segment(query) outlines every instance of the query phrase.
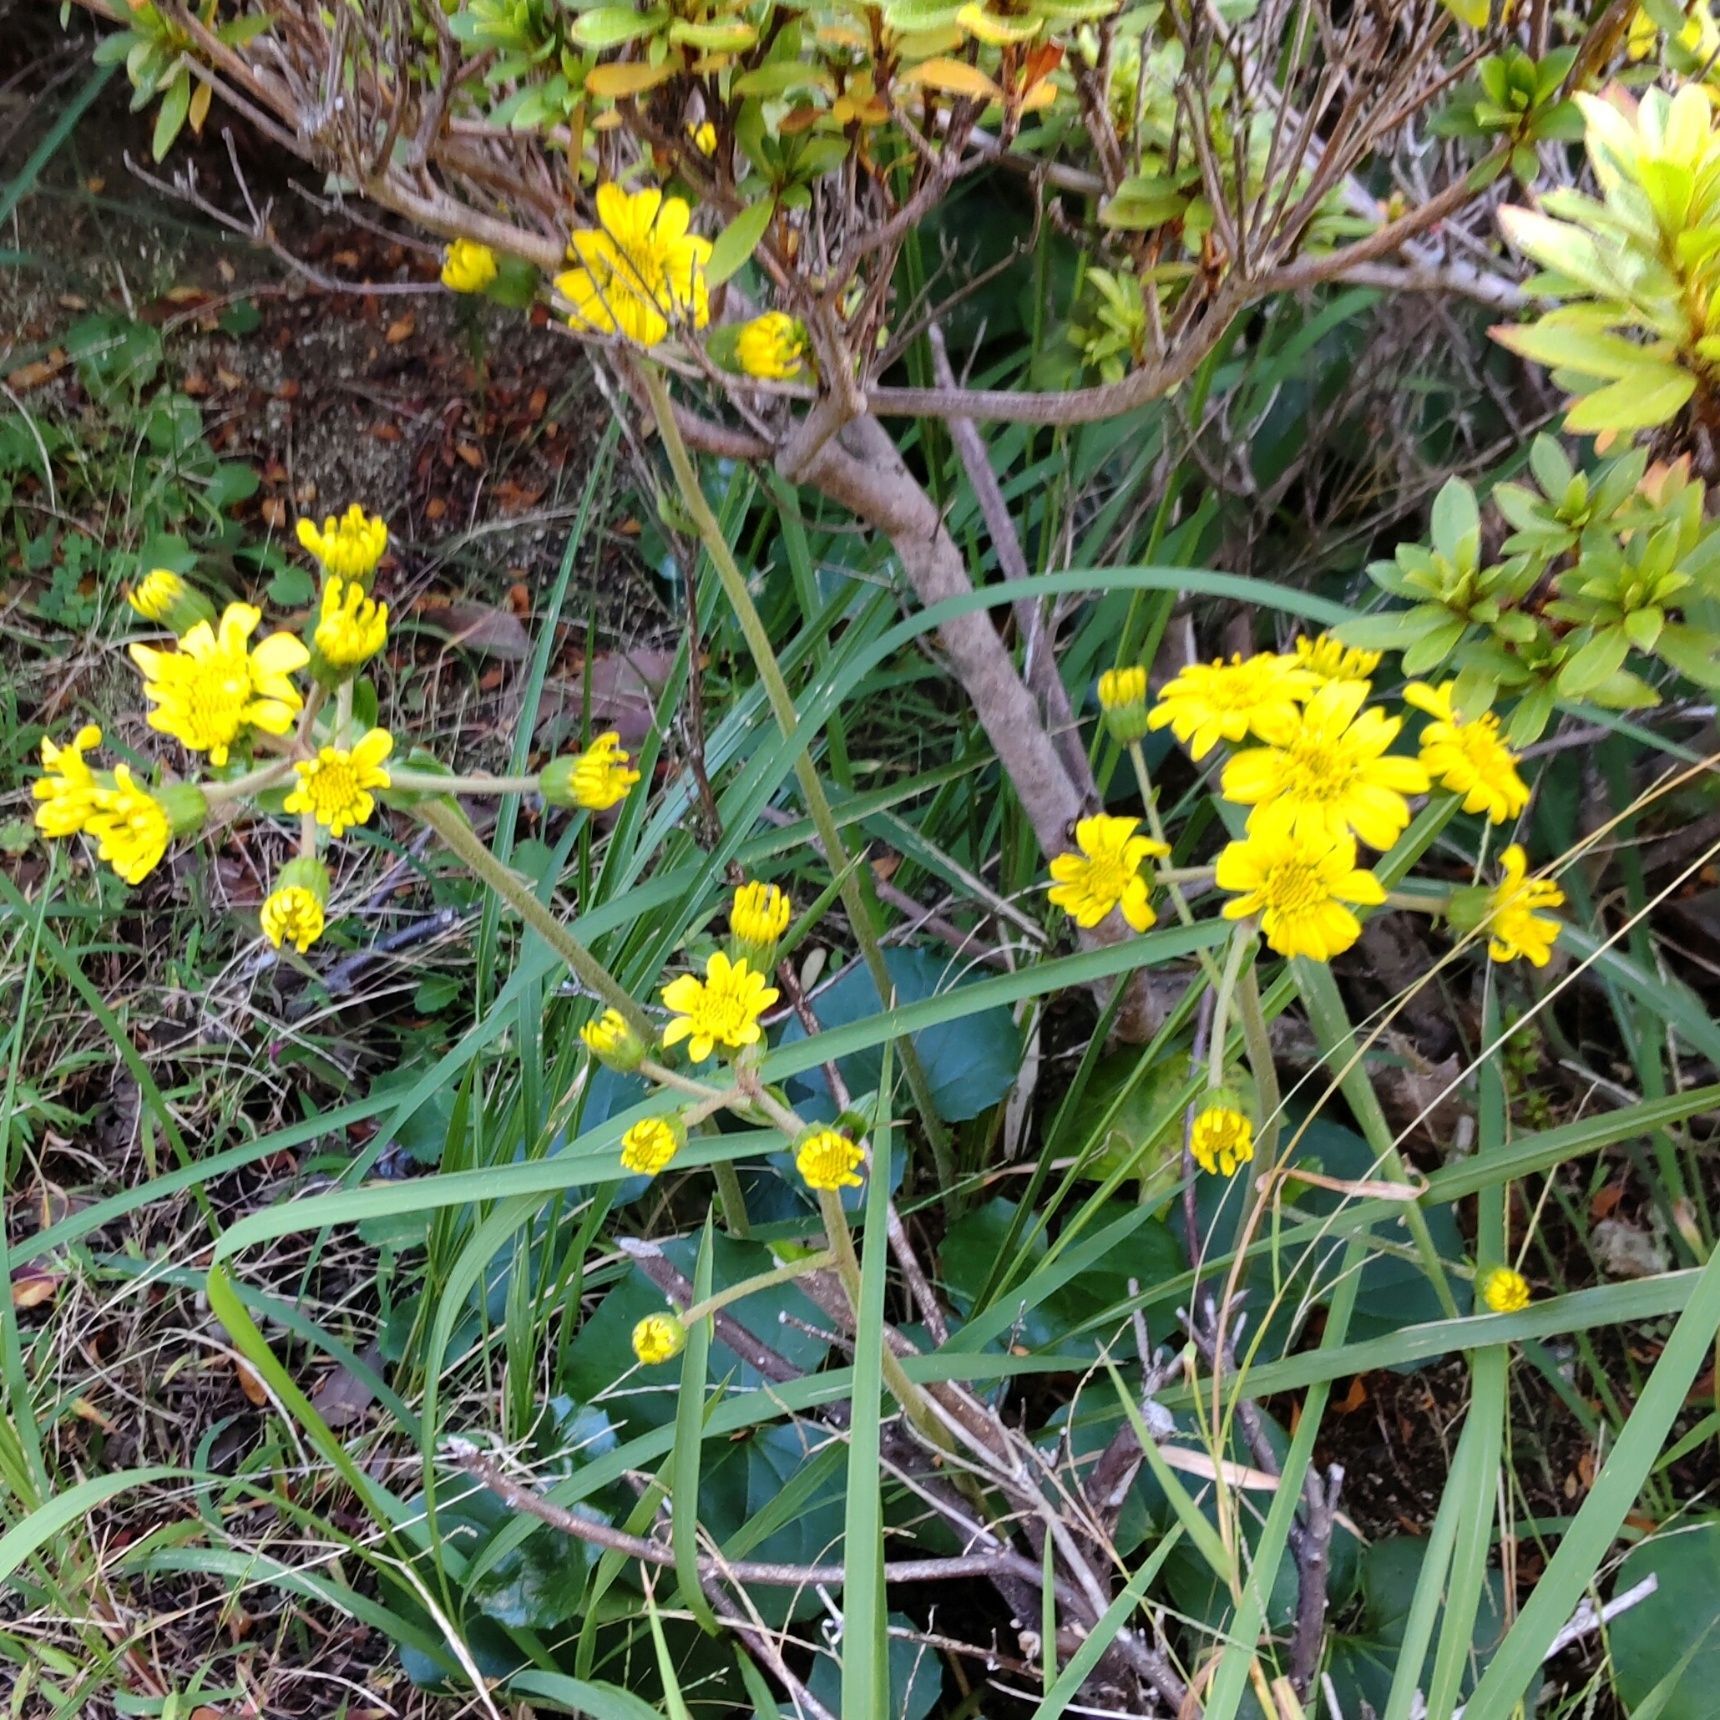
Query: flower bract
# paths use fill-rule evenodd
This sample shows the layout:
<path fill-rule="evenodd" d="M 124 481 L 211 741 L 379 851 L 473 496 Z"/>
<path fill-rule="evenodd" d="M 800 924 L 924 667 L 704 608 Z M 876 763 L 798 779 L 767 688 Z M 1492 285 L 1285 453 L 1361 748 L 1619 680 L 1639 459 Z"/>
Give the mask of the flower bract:
<path fill-rule="evenodd" d="M 348 828 L 366 823 L 376 806 L 371 790 L 389 787 L 391 778 L 383 763 L 392 751 L 392 738 L 386 729 L 373 728 L 350 749 L 324 745 L 315 758 L 295 763 L 298 785 L 284 802 L 286 812 L 309 813 L 337 839 Z"/>
<path fill-rule="evenodd" d="M 1157 920 L 1149 899 L 1149 880 L 1140 873 L 1145 860 L 1166 856 L 1167 845 L 1137 833 L 1139 819 L 1102 814 L 1078 821 L 1075 834 L 1079 853 L 1055 856 L 1049 864 L 1053 883 L 1048 900 L 1065 910 L 1083 930 L 1099 925 L 1113 910 L 1120 910 L 1127 923 L 1137 932 L 1146 932 Z"/>
<path fill-rule="evenodd" d="M 709 324 L 709 290 L 704 271 L 711 254 L 711 242 L 689 232 L 691 213 L 686 202 L 650 187 L 631 194 L 611 181 L 596 190 L 597 228 L 575 230 L 570 239 L 569 256 L 578 266 L 555 277 L 555 286 L 570 307 L 568 322 L 578 331 L 618 335 L 640 346 L 653 347 L 668 337 L 672 323 L 685 322 L 699 329 Z"/>
<path fill-rule="evenodd" d="M 216 626 L 201 621 L 180 639 L 177 649 L 164 651 L 135 642 L 128 648 L 145 679 L 144 694 L 154 707 L 147 718 L 152 727 L 175 738 L 194 751 L 207 753 L 215 766 L 223 765 L 248 726 L 276 735 L 287 732 L 303 702 L 290 676 L 309 661 L 303 642 L 284 632 L 273 633 L 254 647 L 248 643 L 262 619 L 260 611 L 249 604 L 228 605 Z"/>
<path fill-rule="evenodd" d="M 1313 834 L 1296 826 L 1282 809 L 1273 809 L 1251 821 L 1245 838 L 1230 843 L 1217 858 L 1216 883 L 1236 896 L 1222 910 L 1232 920 L 1257 915 L 1269 946 L 1279 954 L 1326 961 L 1348 949 L 1360 935 L 1360 923 L 1351 906 L 1376 906 L 1385 902 L 1385 890 L 1371 872 L 1356 868 L 1356 845 L 1350 837 Z"/>
<path fill-rule="evenodd" d="M 763 1035 L 759 1019 L 777 1000 L 780 992 L 743 959 L 734 962 L 719 950 L 709 956 L 704 980 L 688 974 L 677 977 L 662 992 L 663 1003 L 675 1015 L 662 1035 L 665 1047 L 687 1040 L 689 1055 L 694 1062 L 706 1061 L 717 1047 L 732 1051 L 757 1043 Z"/>

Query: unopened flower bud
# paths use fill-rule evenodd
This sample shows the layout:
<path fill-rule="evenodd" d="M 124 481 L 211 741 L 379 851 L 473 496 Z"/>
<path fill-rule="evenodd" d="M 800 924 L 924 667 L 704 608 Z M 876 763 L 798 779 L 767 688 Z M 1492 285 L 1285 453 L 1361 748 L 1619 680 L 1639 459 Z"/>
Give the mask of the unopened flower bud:
<path fill-rule="evenodd" d="M 746 961 L 753 970 L 768 975 L 775 965 L 777 947 L 792 919 L 792 906 L 787 893 L 773 883 L 750 881 L 736 889 L 730 909 L 731 954 L 734 959 Z"/>
<path fill-rule="evenodd" d="M 620 746 L 618 732 L 609 732 L 596 737 L 587 751 L 554 759 L 541 770 L 538 789 L 549 804 L 595 811 L 607 810 L 624 799 L 630 787 L 640 781 L 640 773 L 631 767 L 630 754 Z"/>
<path fill-rule="evenodd" d="M 200 622 L 214 622 L 215 610 L 211 600 L 189 585 L 174 571 L 159 567 L 150 571 L 127 592 L 127 602 L 140 617 L 167 627 L 177 636 L 181 637 Z"/>
<path fill-rule="evenodd" d="M 637 1070 L 650 1049 L 618 1009 L 610 1007 L 580 1029 L 581 1039 L 593 1056 L 606 1067 L 619 1073 L 631 1073 Z"/>
<path fill-rule="evenodd" d="M 329 873 L 321 860 L 311 856 L 300 856 L 284 865 L 260 911 L 260 926 L 266 938 L 277 950 L 290 942 L 302 955 L 322 936 L 330 887 Z"/>
<path fill-rule="evenodd" d="M 1107 728 L 1118 742 L 1126 745 L 1143 739 L 1148 732 L 1147 693 L 1147 672 L 1143 666 L 1132 665 L 1105 671 L 1098 680 L 1098 697 Z"/>
<path fill-rule="evenodd" d="M 686 1330 L 678 1316 L 672 1313 L 647 1315 L 635 1325 L 631 1337 L 632 1348 L 638 1361 L 647 1366 L 659 1365 L 673 1359 L 685 1346 Z"/>

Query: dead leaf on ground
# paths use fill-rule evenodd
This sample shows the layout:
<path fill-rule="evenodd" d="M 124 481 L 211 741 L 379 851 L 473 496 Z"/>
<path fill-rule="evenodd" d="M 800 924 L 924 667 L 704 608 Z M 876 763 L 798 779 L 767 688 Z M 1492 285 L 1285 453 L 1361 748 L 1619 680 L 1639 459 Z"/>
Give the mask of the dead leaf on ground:
<path fill-rule="evenodd" d="M 588 659 L 580 676 L 546 686 L 540 710 L 540 731 L 553 737 L 564 735 L 567 721 L 579 722 L 589 687 L 592 732 L 617 731 L 623 746 L 635 751 L 653 729 L 657 699 L 675 660 L 668 650 L 643 649 L 604 654 Z"/>
<path fill-rule="evenodd" d="M 244 1361 L 236 1359 L 234 1365 L 240 1387 L 247 1400 L 254 1406 L 261 1407 L 269 1402 L 268 1394 L 262 1382 L 250 1367 Z"/>
<path fill-rule="evenodd" d="M 340 1428 L 360 1419 L 375 1398 L 371 1385 L 348 1369 L 338 1366 L 324 1376 L 312 1395 L 311 1404 L 331 1427 Z M 360 1359 L 373 1370 L 381 1365 L 380 1347 L 373 1341 L 362 1353 Z"/>
<path fill-rule="evenodd" d="M 65 1275 L 34 1265 L 26 1265 L 14 1269 L 11 1276 L 11 1298 L 14 1309 L 21 1310 L 37 1307 L 53 1299 Z"/>
<path fill-rule="evenodd" d="M 388 326 L 385 335 L 386 342 L 390 345 L 400 344 L 409 338 L 415 331 L 415 316 L 408 314 L 397 319 Z"/>
<path fill-rule="evenodd" d="M 447 633 L 449 644 L 469 652 L 511 660 L 524 660 L 531 652 L 531 639 L 518 617 L 507 610 L 462 600 L 451 601 L 426 598 L 414 606 L 424 619 Z"/>

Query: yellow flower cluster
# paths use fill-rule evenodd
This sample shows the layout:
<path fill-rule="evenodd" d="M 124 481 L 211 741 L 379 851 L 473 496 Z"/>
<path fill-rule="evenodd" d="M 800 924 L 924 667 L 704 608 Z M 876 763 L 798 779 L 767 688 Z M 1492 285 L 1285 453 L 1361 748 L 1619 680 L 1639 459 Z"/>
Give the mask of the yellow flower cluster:
<path fill-rule="evenodd" d="M 1100 708 L 1117 740 L 1132 744 L 1148 731 L 1168 728 L 1197 763 L 1222 745 L 1231 749 L 1218 776 L 1222 798 L 1249 811 L 1244 834 L 1219 854 L 1213 880 L 1233 898 L 1222 909 L 1228 919 L 1255 919 L 1274 952 L 1326 962 L 1350 948 L 1361 934 L 1357 909 L 1384 904 L 1385 888 L 1360 862 L 1358 844 L 1385 851 L 1410 825 L 1412 799 L 1437 785 L 1457 797 L 1463 809 L 1501 823 L 1523 812 L 1530 796 L 1494 715 L 1460 710 L 1456 684 L 1410 683 L 1404 702 L 1428 717 L 1415 757 L 1393 751 L 1405 720 L 1368 704 L 1379 656 L 1322 636 L 1297 639 L 1292 650 L 1190 665 L 1173 677 L 1147 711 L 1145 668 L 1124 664 L 1100 676 Z M 1153 925 L 1148 862 L 1166 856 L 1163 844 L 1137 832 L 1138 820 L 1102 814 L 1077 823 L 1074 852 L 1052 859 L 1049 899 L 1087 929 L 1118 911 L 1137 932 Z M 1534 912 L 1563 901 L 1554 885 L 1524 880 L 1508 854 L 1491 921 L 1494 959 L 1546 962 L 1558 924 Z"/>
<path fill-rule="evenodd" d="M 801 376 L 805 368 L 807 345 L 806 330 L 798 320 L 782 312 L 773 311 L 762 314 L 742 326 L 736 338 L 735 357 L 741 369 L 749 376 L 769 380 L 793 380 Z"/>
<path fill-rule="evenodd" d="M 1478 1288 L 1482 1304 L 1489 1311 L 1495 1313 L 1514 1313 L 1523 1311 L 1530 1305 L 1532 1298 L 1530 1286 L 1521 1273 L 1509 1267 L 1497 1266 L 1482 1274 L 1478 1280 Z"/>
<path fill-rule="evenodd" d="M 555 287 L 569 307 L 567 321 L 577 331 L 620 336 L 639 346 L 654 347 L 666 339 L 675 323 L 703 329 L 710 321 L 709 290 L 704 272 L 712 251 L 711 241 L 690 233 L 691 212 L 686 202 L 650 187 L 630 194 L 612 182 L 598 186 L 595 197 L 598 226 L 573 232 L 567 255 L 578 266 L 555 277 Z"/>
<path fill-rule="evenodd" d="M 540 774 L 540 790 L 550 804 L 577 807 L 590 811 L 607 811 L 625 798 L 630 788 L 641 780 L 641 773 L 632 767 L 630 754 L 621 747 L 618 731 L 600 734 L 585 751 L 553 760 Z"/>
<path fill-rule="evenodd" d="M 1251 1161 L 1254 1156 L 1254 1132 L 1251 1120 L 1231 1105 L 1209 1104 L 1196 1116 L 1190 1132 L 1189 1145 L 1191 1155 L 1204 1172 L 1231 1177 L 1240 1165 Z"/>
<path fill-rule="evenodd" d="M 493 250 L 486 245 L 465 239 L 457 239 L 444 251 L 440 275 L 441 282 L 451 290 L 463 294 L 479 294 L 495 280 L 498 270 L 498 260 Z"/>
<path fill-rule="evenodd" d="M 299 784 L 283 803 L 286 812 L 308 814 L 337 840 L 349 829 L 369 820 L 375 806 L 372 790 L 389 788 L 391 777 L 384 764 L 392 749 L 392 738 L 386 730 L 374 727 L 350 748 L 329 745 L 321 748 L 314 759 L 296 761 L 294 768 Z"/>
<path fill-rule="evenodd" d="M 342 516 L 326 516 L 319 530 L 312 520 L 302 519 L 297 522 L 296 533 L 300 545 L 318 561 L 328 576 L 349 581 L 366 581 L 375 570 L 387 549 L 389 538 L 387 526 L 381 518 L 369 516 L 359 504 L 353 503 Z"/>
<path fill-rule="evenodd" d="M 323 660 L 344 678 L 382 649 L 387 637 L 388 605 L 370 598 L 359 578 L 330 573 L 324 586 L 313 642 Z"/>
<path fill-rule="evenodd" d="M 635 1174 L 655 1176 L 668 1166 L 685 1143 L 686 1130 L 679 1118 L 651 1117 L 635 1123 L 624 1132 L 621 1143 L 621 1162 L 624 1169 Z"/>

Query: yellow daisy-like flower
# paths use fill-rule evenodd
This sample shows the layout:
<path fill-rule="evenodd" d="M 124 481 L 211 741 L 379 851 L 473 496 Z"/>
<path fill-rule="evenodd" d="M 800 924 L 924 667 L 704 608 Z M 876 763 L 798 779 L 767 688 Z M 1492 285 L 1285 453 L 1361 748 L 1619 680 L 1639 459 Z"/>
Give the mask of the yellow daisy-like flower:
<path fill-rule="evenodd" d="M 1120 909 L 1126 922 L 1137 932 L 1146 932 L 1157 920 L 1149 899 L 1149 881 L 1139 871 L 1145 860 L 1167 856 L 1168 846 L 1149 837 L 1135 834 L 1141 820 L 1102 814 L 1078 821 L 1075 835 L 1080 853 L 1055 856 L 1049 864 L 1053 883 L 1048 900 L 1067 911 L 1083 930 L 1097 926 L 1114 910 Z"/>
<path fill-rule="evenodd" d="M 392 750 L 392 739 L 387 730 L 373 728 L 350 749 L 323 746 L 316 758 L 295 763 L 298 785 L 283 803 L 288 813 L 309 813 L 337 839 L 350 827 L 364 824 L 376 808 L 371 790 L 388 788 L 391 778 L 383 763 Z"/>
<path fill-rule="evenodd" d="M 179 574 L 164 568 L 157 568 L 149 572 L 127 592 L 127 601 L 136 613 L 148 621 L 164 622 L 168 614 L 186 595 L 187 589 Z"/>
<path fill-rule="evenodd" d="M 479 293 L 495 279 L 498 271 L 498 262 L 494 251 L 486 245 L 465 239 L 455 239 L 444 252 L 440 275 L 441 282 L 452 291 L 467 294 Z"/>
<path fill-rule="evenodd" d="M 163 651 L 135 642 L 128 649 L 145 678 L 144 695 L 156 708 L 149 713 L 150 726 L 177 739 L 194 751 L 207 752 L 213 765 L 222 766 L 247 725 L 275 735 L 287 732 L 303 702 L 290 677 L 310 659 L 303 642 L 284 632 L 273 633 L 253 648 L 248 643 L 262 619 L 261 612 L 250 604 L 234 603 L 227 606 L 216 627 L 201 621 L 182 636 L 176 650 Z"/>
<path fill-rule="evenodd" d="M 833 1129 L 819 1128 L 809 1132 L 797 1143 L 795 1161 L 798 1172 L 810 1189 L 836 1191 L 846 1187 L 859 1187 L 864 1181 L 858 1170 L 864 1164 L 864 1153 L 861 1147 Z"/>
<path fill-rule="evenodd" d="M 596 190 L 597 227 L 573 232 L 568 255 L 579 266 L 555 277 L 555 288 L 570 305 L 569 324 L 578 331 L 617 335 L 648 348 L 667 338 L 673 321 L 703 329 L 710 322 L 709 293 L 705 272 L 713 248 L 710 241 L 689 232 L 691 212 L 686 202 L 650 187 L 630 194 L 611 181 Z"/>
<path fill-rule="evenodd" d="M 1454 708 L 1455 680 L 1436 687 L 1422 682 L 1410 682 L 1404 693 L 1405 703 L 1433 717 L 1422 733 L 1419 759 L 1432 778 L 1461 798 L 1464 812 L 1483 813 L 1496 824 L 1518 816 L 1528 804 L 1529 790 L 1519 774 L 1515 758 L 1502 739 L 1498 719 L 1490 712 L 1468 721 Z"/>
<path fill-rule="evenodd" d="M 1564 905 L 1565 897 L 1558 885 L 1549 879 L 1527 877 L 1527 857 L 1522 845 L 1512 844 L 1501 855 L 1502 878 L 1488 897 L 1485 925 L 1489 935 L 1489 957 L 1504 963 L 1525 957 L 1536 968 L 1548 965 L 1562 922 L 1539 911 Z"/>
<path fill-rule="evenodd" d="M 1238 654 L 1229 661 L 1185 666 L 1162 690 L 1148 720 L 1152 730 L 1168 726 L 1196 761 L 1203 759 L 1221 740 L 1234 744 L 1253 734 L 1267 739 L 1295 724 L 1299 702 L 1316 684 L 1309 672 L 1284 655 L 1267 652 L 1244 659 Z"/>
<path fill-rule="evenodd" d="M 1513 1313 L 1522 1311 L 1530 1305 L 1532 1298 L 1530 1286 L 1522 1274 L 1511 1268 L 1498 1266 L 1484 1273 L 1478 1281 L 1479 1298 L 1488 1311 L 1495 1313 Z"/>
<path fill-rule="evenodd" d="M 663 1003 L 675 1015 L 662 1036 L 666 1048 L 687 1039 L 690 1058 L 696 1063 L 708 1059 L 718 1045 L 732 1051 L 757 1043 L 762 1036 L 760 1017 L 777 1001 L 780 992 L 743 959 L 733 962 L 719 950 L 708 958 L 704 981 L 688 974 L 677 977 L 662 992 Z"/>
<path fill-rule="evenodd" d="M 84 829 L 97 803 L 98 784 L 83 755 L 101 744 L 102 730 L 94 724 L 82 726 L 69 744 L 60 746 L 44 735 L 40 749 L 43 774 L 32 786 L 32 796 L 39 802 L 34 815 L 35 826 L 50 838 L 65 838 Z"/>
<path fill-rule="evenodd" d="M 1254 1131 L 1250 1119 L 1232 1107 L 1224 1105 L 1209 1105 L 1196 1116 L 1190 1132 L 1190 1152 L 1197 1164 L 1207 1173 L 1232 1177 L 1239 1165 L 1251 1161 L 1254 1156 Z"/>
<path fill-rule="evenodd" d="M 286 885 L 271 892 L 265 900 L 260 911 L 260 926 L 265 936 L 276 950 L 290 942 L 301 955 L 321 937 L 325 927 L 325 907 L 312 890 L 299 885 Z"/>
<path fill-rule="evenodd" d="M 359 504 L 353 502 L 342 516 L 326 516 L 320 530 L 311 519 L 299 519 L 295 533 L 301 546 L 318 560 L 328 574 L 347 580 L 365 580 L 376 568 L 386 551 L 389 539 L 388 528 L 382 518 L 368 516 Z"/>
<path fill-rule="evenodd" d="M 714 124 L 707 120 L 690 128 L 689 134 L 695 148 L 700 154 L 708 158 L 714 156 L 718 143 L 718 134 Z"/>
<path fill-rule="evenodd" d="M 1298 828 L 1283 808 L 1270 808 L 1251 820 L 1246 838 L 1229 843 L 1218 858 L 1215 876 L 1219 887 L 1236 895 L 1223 909 L 1226 918 L 1238 919 L 1257 914 L 1268 945 L 1279 954 L 1327 961 L 1351 947 L 1360 934 L 1360 923 L 1350 905 L 1379 906 L 1387 894 L 1373 873 L 1357 868 L 1356 843 L 1347 835 L 1332 837 Z"/>
<path fill-rule="evenodd" d="M 655 1176 L 669 1165 L 685 1142 L 685 1129 L 678 1118 L 669 1119 L 655 1117 L 644 1119 L 630 1126 L 621 1138 L 621 1162 L 624 1169 L 635 1174 Z"/>
<path fill-rule="evenodd" d="M 169 813 L 157 797 L 134 782 L 129 767 L 123 764 L 115 767 L 113 788 L 97 788 L 94 806 L 83 827 L 97 840 L 99 858 L 109 863 L 121 878 L 133 885 L 140 883 L 162 859 L 173 831 Z"/>
<path fill-rule="evenodd" d="M 795 318 L 779 311 L 769 311 L 747 322 L 737 333 L 735 351 L 736 361 L 748 376 L 772 380 L 794 380 L 804 372 L 808 338 L 804 326 Z"/>
<path fill-rule="evenodd" d="M 735 936 L 744 942 L 760 946 L 773 944 L 781 938 L 790 924 L 792 909 L 790 898 L 780 887 L 772 883 L 749 881 L 736 889 L 730 913 L 730 926 Z"/>
<path fill-rule="evenodd" d="M 580 1030 L 581 1039 L 591 1053 L 607 1067 L 625 1073 L 636 1070 L 647 1053 L 646 1045 L 618 1009 L 609 1006 L 598 1016 L 584 1024 Z"/>
<path fill-rule="evenodd" d="M 380 650 L 387 639 L 388 604 L 371 599 L 357 579 L 346 580 L 331 573 L 322 592 L 319 617 L 313 636 L 315 647 L 330 666 L 343 671 L 357 668 Z"/>
<path fill-rule="evenodd" d="M 1299 636 L 1294 643 L 1295 658 L 1298 665 L 1315 677 L 1318 685 L 1333 682 L 1359 682 L 1370 685 L 1383 653 L 1346 646 L 1329 634 L 1323 633 L 1313 638 Z"/>
<path fill-rule="evenodd" d="M 675 1314 L 651 1314 L 636 1324 L 631 1335 L 631 1345 L 638 1362 L 648 1366 L 661 1364 L 671 1360 L 685 1347 L 686 1330 Z"/>
<path fill-rule="evenodd" d="M 640 772 L 632 767 L 630 754 L 620 746 L 619 733 L 613 731 L 597 736 L 585 752 L 551 760 L 539 775 L 540 793 L 553 805 L 580 807 L 590 811 L 606 811 L 625 798 L 630 788 L 641 780 Z"/>
<path fill-rule="evenodd" d="M 1386 753 L 1402 726 L 1402 719 L 1361 707 L 1368 693 L 1365 682 L 1328 682 L 1312 693 L 1297 720 L 1267 745 L 1239 752 L 1226 763 L 1221 780 L 1222 793 L 1233 802 L 1258 808 L 1276 804 L 1288 810 L 1293 827 L 1313 838 L 1337 839 L 1352 830 L 1364 843 L 1384 851 L 1410 822 L 1406 796 L 1429 788 L 1428 770 L 1418 761 Z"/>

